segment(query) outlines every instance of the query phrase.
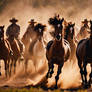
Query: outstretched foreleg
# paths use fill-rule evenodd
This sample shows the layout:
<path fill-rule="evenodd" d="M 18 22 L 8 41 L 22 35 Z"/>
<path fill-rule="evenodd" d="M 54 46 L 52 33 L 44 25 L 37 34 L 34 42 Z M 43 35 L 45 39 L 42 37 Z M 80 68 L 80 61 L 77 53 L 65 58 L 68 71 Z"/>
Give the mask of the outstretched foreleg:
<path fill-rule="evenodd" d="M 55 87 L 55 89 L 59 87 L 58 86 L 57 84 L 59 79 L 60 72 L 61 74 L 61 70 L 63 66 L 63 65 L 64 64 L 60 65 L 59 64 L 57 74 L 55 78 L 56 82 Z"/>

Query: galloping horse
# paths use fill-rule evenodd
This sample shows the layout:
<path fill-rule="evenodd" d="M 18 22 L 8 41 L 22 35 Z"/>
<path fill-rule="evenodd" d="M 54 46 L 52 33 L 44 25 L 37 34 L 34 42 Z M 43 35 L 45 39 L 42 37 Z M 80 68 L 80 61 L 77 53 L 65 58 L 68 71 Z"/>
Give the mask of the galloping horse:
<path fill-rule="evenodd" d="M 49 77 L 49 73 L 50 73 L 50 77 L 51 77 L 54 71 L 53 72 L 54 64 L 56 64 L 58 65 L 58 69 L 57 74 L 55 78 L 56 79 L 56 83 L 55 88 L 59 87 L 57 85 L 60 73 L 61 73 L 61 70 L 64 64 L 64 62 L 66 62 L 69 58 L 71 52 L 69 42 L 62 38 L 62 30 L 63 28 L 62 23 L 64 19 L 62 17 L 62 19 L 54 17 L 55 18 L 50 18 L 49 20 L 49 24 L 53 26 L 55 30 L 55 36 L 54 40 L 52 40 L 47 44 L 47 48 L 46 55 L 48 62 L 48 67 L 49 65 L 47 76 L 46 75 L 47 79 Z"/>
<path fill-rule="evenodd" d="M 83 23 L 82 27 L 81 27 L 79 32 L 76 37 L 78 40 L 83 40 L 81 39 L 86 38 L 90 35 L 88 33 L 89 29 L 88 22 L 86 18 L 83 22 L 82 20 L 82 25 Z"/>
<path fill-rule="evenodd" d="M 64 35 L 65 37 L 64 38 L 69 42 L 71 50 L 71 55 L 70 60 L 73 59 L 73 61 L 76 57 L 76 53 L 75 55 L 76 51 L 76 46 L 74 36 L 75 38 L 74 29 L 75 24 L 72 24 L 70 21 L 66 27 L 65 25 L 64 32 L 65 34 Z"/>
<path fill-rule="evenodd" d="M 0 60 L 4 60 L 5 68 L 5 72 L 6 78 L 9 74 L 9 65 L 10 61 L 11 51 L 10 46 L 7 40 L 4 39 L 4 26 L 0 26 Z M 0 76 L 1 74 L 1 64 L 0 66 Z"/>
<path fill-rule="evenodd" d="M 14 35 L 10 35 L 7 39 L 10 44 L 11 48 L 13 52 L 13 54 L 11 58 L 12 60 L 10 64 L 10 75 L 12 70 L 13 71 L 15 75 L 16 71 L 16 64 L 18 60 L 19 60 L 21 56 L 20 52 L 20 48 L 18 44 L 18 43 L 14 37 Z M 15 67 L 14 68 L 14 69 L 11 68 Z"/>
<path fill-rule="evenodd" d="M 31 28 L 31 24 L 30 26 L 25 33 L 22 38 L 22 42 L 24 43 L 25 47 L 25 51 L 24 55 L 25 61 L 25 71 L 27 74 L 28 61 L 31 60 L 32 60 L 36 70 L 37 59 L 40 59 L 44 57 L 45 55 L 45 50 L 44 46 L 43 42 L 44 44 L 43 39 L 43 34 L 45 30 L 45 25 L 43 25 L 39 23 L 35 25 L 34 28 Z"/>
<path fill-rule="evenodd" d="M 80 69 L 81 76 L 82 80 L 82 85 L 83 83 L 84 87 L 86 87 L 90 86 L 91 82 L 92 74 L 92 21 L 90 21 L 91 26 L 90 29 L 91 30 L 90 34 L 90 38 L 84 39 L 79 42 L 77 47 L 76 54 L 78 61 L 78 65 Z M 87 71 L 86 67 L 89 62 L 91 65 L 91 69 L 90 78 L 88 82 L 87 81 Z"/>

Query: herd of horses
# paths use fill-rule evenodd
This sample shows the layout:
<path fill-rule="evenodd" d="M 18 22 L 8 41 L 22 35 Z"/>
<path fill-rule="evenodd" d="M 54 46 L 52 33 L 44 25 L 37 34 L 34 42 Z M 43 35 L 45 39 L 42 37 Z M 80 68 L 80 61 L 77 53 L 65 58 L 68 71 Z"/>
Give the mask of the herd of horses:
<path fill-rule="evenodd" d="M 31 60 L 32 60 L 36 71 L 36 62 L 38 58 L 42 59 L 40 58 L 46 57 L 48 61 L 48 71 L 46 77 L 47 78 L 52 77 L 52 75 L 54 72 L 54 64 L 58 65 L 58 69 L 57 74 L 55 78 L 56 82 L 55 84 L 55 88 L 58 88 L 58 84 L 59 76 L 62 70 L 62 68 L 65 62 L 73 60 L 75 60 L 77 56 L 78 65 L 80 69 L 81 79 L 82 77 L 82 85 L 83 83 L 84 87 L 87 87 L 91 85 L 92 73 L 92 35 L 92 21 L 89 21 L 90 26 L 88 27 L 90 28 L 86 28 L 86 26 L 83 26 L 82 30 L 80 30 L 76 37 L 75 34 L 75 22 L 74 24 L 71 22 L 66 22 L 64 18 L 60 18 L 60 16 L 58 15 L 53 16 L 55 17 L 49 18 L 48 24 L 55 30 L 53 32 L 49 32 L 53 38 L 53 39 L 48 42 L 45 41 L 43 36 L 45 31 L 46 31 L 46 25 L 44 25 L 40 23 L 35 23 L 35 26 L 33 27 L 32 28 L 30 24 L 29 26 L 21 39 L 21 42 L 22 40 L 24 47 L 23 45 L 24 51 L 23 49 L 24 55 L 23 53 L 24 59 L 25 69 L 25 73 L 27 73 L 28 61 Z M 20 59 L 20 50 L 16 40 L 12 37 L 9 39 L 5 38 L 4 35 L 4 26 L 0 26 L 0 60 L 3 59 L 5 67 L 5 73 L 6 77 L 11 76 L 11 72 L 16 73 L 16 64 Z M 86 67 L 89 62 L 91 66 L 91 71 L 89 81 L 87 81 L 87 71 Z M 0 67 L 0 76 L 1 74 L 1 65 Z M 87 31 L 88 35 L 84 35 Z M 86 30 L 91 30 L 89 31 Z M 45 47 L 47 48 L 44 48 Z M 34 58 L 35 57 L 37 58 Z"/>

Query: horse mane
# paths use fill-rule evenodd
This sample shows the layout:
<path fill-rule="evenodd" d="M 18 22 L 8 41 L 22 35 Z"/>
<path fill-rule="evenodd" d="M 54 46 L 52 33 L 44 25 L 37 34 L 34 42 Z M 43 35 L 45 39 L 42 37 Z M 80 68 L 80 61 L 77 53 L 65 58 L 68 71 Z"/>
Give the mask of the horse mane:
<path fill-rule="evenodd" d="M 39 23 L 35 25 L 34 30 L 38 32 L 39 34 L 39 30 L 40 28 L 42 32 L 44 32 L 46 27 L 47 26 L 40 23 Z"/>
<path fill-rule="evenodd" d="M 55 16 L 51 18 L 50 17 L 48 23 L 51 25 L 56 26 L 54 25 L 62 24 L 62 23 L 64 19 L 63 17 L 62 20 L 59 16 Z"/>

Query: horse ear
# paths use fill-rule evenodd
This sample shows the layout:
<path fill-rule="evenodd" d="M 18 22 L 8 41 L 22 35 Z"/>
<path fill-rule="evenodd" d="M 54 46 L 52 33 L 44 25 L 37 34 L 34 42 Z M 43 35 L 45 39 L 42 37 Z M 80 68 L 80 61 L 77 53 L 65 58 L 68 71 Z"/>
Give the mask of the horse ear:
<path fill-rule="evenodd" d="M 75 23 L 72 25 L 75 26 Z"/>
<path fill-rule="evenodd" d="M 57 17 L 59 18 L 59 13 Z"/>
<path fill-rule="evenodd" d="M 4 28 L 6 26 L 4 25 L 1 27 Z"/>
<path fill-rule="evenodd" d="M 63 23 L 64 19 L 64 18 L 62 18 L 61 20 Z"/>
<path fill-rule="evenodd" d="M 91 25 L 92 24 L 92 20 L 90 20 Z"/>

